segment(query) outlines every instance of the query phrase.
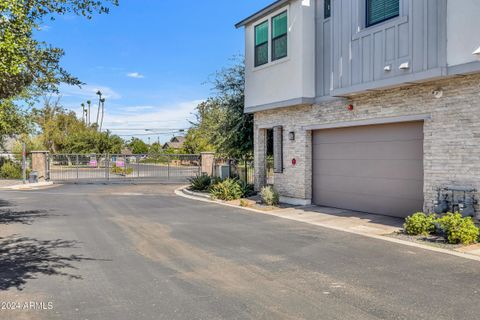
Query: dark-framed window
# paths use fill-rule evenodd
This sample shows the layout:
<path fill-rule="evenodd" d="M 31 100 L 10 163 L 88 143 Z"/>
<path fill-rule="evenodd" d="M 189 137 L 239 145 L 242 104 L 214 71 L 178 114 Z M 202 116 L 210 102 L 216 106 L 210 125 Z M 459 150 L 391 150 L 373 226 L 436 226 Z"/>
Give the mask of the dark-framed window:
<path fill-rule="evenodd" d="M 272 18 L 272 61 L 274 61 L 286 57 L 288 53 L 288 20 L 287 11 L 286 11 Z"/>
<path fill-rule="evenodd" d="M 324 0 L 324 19 L 330 18 L 331 16 L 331 0 Z"/>
<path fill-rule="evenodd" d="M 268 44 L 269 24 L 267 20 L 255 27 L 255 67 L 268 63 Z"/>
<path fill-rule="evenodd" d="M 367 27 L 380 23 L 395 17 L 399 16 L 400 6 L 400 0 L 366 0 L 367 3 L 366 8 L 366 23 Z"/>

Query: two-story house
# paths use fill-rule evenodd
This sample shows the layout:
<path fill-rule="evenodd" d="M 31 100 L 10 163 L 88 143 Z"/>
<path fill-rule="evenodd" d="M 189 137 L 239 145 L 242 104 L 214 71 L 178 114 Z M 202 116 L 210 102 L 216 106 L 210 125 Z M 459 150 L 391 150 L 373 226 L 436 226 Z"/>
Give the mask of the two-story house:
<path fill-rule="evenodd" d="M 273 155 L 274 169 L 273 183 L 284 202 L 298 204 L 313 204 L 403 217 L 421 210 L 431 211 L 439 188 L 444 185 L 461 185 L 480 189 L 480 0 L 279 0 L 236 24 L 245 29 L 246 90 L 245 112 L 254 114 L 255 174 L 257 190 L 266 183 L 268 171 L 266 162 Z"/>

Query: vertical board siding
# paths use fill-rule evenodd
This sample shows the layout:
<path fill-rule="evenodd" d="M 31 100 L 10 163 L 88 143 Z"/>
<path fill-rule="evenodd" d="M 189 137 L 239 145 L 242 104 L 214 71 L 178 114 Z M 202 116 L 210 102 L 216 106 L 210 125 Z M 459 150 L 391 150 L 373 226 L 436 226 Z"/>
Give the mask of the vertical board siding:
<path fill-rule="evenodd" d="M 365 29 L 365 0 L 332 0 L 332 15 L 330 19 L 323 19 L 323 0 L 317 0 L 317 16 L 317 36 L 317 48 L 322 49 L 316 52 L 323 58 L 317 59 L 317 71 L 321 73 L 317 77 L 317 96 L 329 95 L 330 86 L 334 89 L 344 89 L 356 85 L 364 84 L 413 73 L 419 73 L 445 67 L 446 61 L 446 40 L 445 36 L 446 22 L 446 0 L 400 0 L 400 16 Z M 406 70 L 400 70 L 399 66 L 408 61 L 410 68 Z M 387 66 L 391 66 L 391 72 L 383 70 Z M 333 83 L 329 82 L 333 71 Z"/>

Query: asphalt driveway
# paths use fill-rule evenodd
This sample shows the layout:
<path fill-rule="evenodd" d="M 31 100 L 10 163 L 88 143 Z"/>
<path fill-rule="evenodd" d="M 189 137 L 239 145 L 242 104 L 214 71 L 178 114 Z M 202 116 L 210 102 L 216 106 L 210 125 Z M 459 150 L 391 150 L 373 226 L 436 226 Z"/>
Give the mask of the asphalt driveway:
<path fill-rule="evenodd" d="M 368 238 L 265 215 L 177 197 L 173 193 L 174 185 L 111 185 L 69 185 L 41 191 L 20 192 L 0 191 L 0 319 L 299 319 L 478 319 L 480 314 L 480 263 L 456 257 Z"/>

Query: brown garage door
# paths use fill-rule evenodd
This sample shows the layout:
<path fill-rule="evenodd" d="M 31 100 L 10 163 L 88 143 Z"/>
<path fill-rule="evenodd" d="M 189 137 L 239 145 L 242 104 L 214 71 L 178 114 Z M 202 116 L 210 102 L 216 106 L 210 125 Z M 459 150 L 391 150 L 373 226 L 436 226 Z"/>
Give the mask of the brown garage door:
<path fill-rule="evenodd" d="M 366 126 L 321 130 L 315 131 L 313 135 L 313 200 L 315 204 L 333 207 L 400 217 L 404 217 L 417 211 L 421 211 L 423 206 L 423 122 L 410 122 L 404 123 Z"/>

